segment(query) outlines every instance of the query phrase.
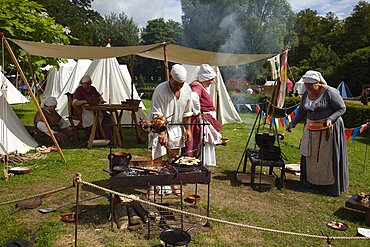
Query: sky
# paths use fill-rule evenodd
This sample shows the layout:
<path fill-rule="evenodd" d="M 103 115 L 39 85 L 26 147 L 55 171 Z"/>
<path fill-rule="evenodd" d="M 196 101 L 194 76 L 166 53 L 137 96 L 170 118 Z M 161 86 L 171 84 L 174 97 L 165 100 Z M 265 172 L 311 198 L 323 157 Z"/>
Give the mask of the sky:
<path fill-rule="evenodd" d="M 118 14 L 124 12 L 129 18 L 133 18 L 133 21 L 142 27 L 146 26 L 148 20 L 155 19 L 163 17 L 166 21 L 170 19 L 181 23 L 181 17 L 182 13 L 180 0 L 94 0 L 91 7 L 102 15 L 108 15 L 112 12 Z M 319 15 L 324 15 L 330 11 L 335 13 L 341 19 L 346 17 L 351 14 L 353 8 L 360 0 L 287 0 L 291 5 L 294 12 L 298 12 L 304 9 L 310 8 L 317 11 Z M 366 2 L 370 2 L 370 0 L 366 0 Z"/>

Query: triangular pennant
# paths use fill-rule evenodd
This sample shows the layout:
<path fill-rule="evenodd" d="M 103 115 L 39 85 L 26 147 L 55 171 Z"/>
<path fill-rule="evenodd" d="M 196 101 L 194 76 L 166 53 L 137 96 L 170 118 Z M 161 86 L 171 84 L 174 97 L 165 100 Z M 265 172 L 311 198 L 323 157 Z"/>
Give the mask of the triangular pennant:
<path fill-rule="evenodd" d="M 290 116 L 290 117 L 292 120 L 295 116 L 294 112 L 291 112 L 289 116 Z"/>
<path fill-rule="evenodd" d="M 285 118 L 279 118 L 279 120 L 283 129 L 285 127 L 284 124 L 285 126 L 284 119 Z"/>
<path fill-rule="evenodd" d="M 275 123 L 277 128 L 279 129 L 279 119 L 278 118 L 274 118 L 274 123 Z"/>
<path fill-rule="evenodd" d="M 357 135 L 358 134 L 361 127 L 356 127 L 358 128 L 354 128 L 352 136 L 352 143 L 354 143 L 354 140 Z"/>
<path fill-rule="evenodd" d="M 287 117 L 290 123 L 292 120 L 290 115 L 289 114 Z"/>
<path fill-rule="evenodd" d="M 272 117 L 270 116 L 268 116 L 268 120 L 272 125 Z"/>
<path fill-rule="evenodd" d="M 294 114 L 297 115 L 299 108 L 298 106 L 294 111 Z"/>
<path fill-rule="evenodd" d="M 287 117 L 284 117 L 283 119 L 285 126 L 288 126 L 289 124 L 287 120 Z"/>
<path fill-rule="evenodd" d="M 345 132 L 346 138 L 346 140 L 347 142 L 350 137 L 353 131 L 353 129 L 346 129 Z"/>
<path fill-rule="evenodd" d="M 258 115 L 260 113 L 261 109 L 257 103 L 256 108 L 256 114 Z"/>

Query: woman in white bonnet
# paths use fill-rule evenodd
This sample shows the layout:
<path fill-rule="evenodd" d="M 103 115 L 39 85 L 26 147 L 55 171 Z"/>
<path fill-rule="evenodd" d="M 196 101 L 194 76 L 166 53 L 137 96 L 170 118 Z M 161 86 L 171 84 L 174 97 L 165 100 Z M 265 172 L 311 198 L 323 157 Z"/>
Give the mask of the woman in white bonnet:
<path fill-rule="evenodd" d="M 56 112 L 57 100 L 53 97 L 45 98 L 41 104 L 41 109 L 49 125 L 52 130 L 55 137 L 59 144 L 64 147 L 78 143 L 78 132 L 72 129 L 69 123 L 65 120 Z M 36 128 L 35 139 L 40 143 L 45 145 L 49 145 L 53 144 L 50 134 L 43 120 L 39 111 L 35 115 L 34 120 L 34 124 Z"/>
<path fill-rule="evenodd" d="M 221 136 L 220 132 L 222 128 L 221 123 L 216 118 L 216 113 L 212 98 L 206 89 L 212 84 L 215 77 L 216 77 L 216 73 L 210 65 L 206 64 L 202 64 L 199 69 L 197 80 L 193 81 L 190 85 L 192 92 L 193 111 L 192 122 L 194 124 L 205 122 L 210 124 L 204 126 L 196 125 L 192 125 L 192 130 L 193 140 L 186 143 L 187 150 L 198 149 L 198 152 L 191 153 L 188 155 L 203 159 L 203 164 L 210 166 L 216 166 L 215 145 L 221 141 Z M 203 145 L 203 136 L 204 138 L 204 148 Z M 204 136 L 202 132 L 204 128 Z M 202 154 L 203 149 L 204 153 Z"/>
<path fill-rule="evenodd" d="M 301 179 L 304 184 L 321 190 L 325 193 L 334 196 L 338 196 L 347 189 L 349 184 L 348 167 L 348 162 L 344 124 L 341 116 L 345 113 L 346 107 L 344 102 L 337 89 L 329 86 L 319 71 L 308 70 L 302 78 L 305 86 L 307 90 L 302 97 L 298 112 L 287 128 L 287 131 L 291 131 L 297 123 L 305 120 L 305 128 L 302 137 L 300 149 L 302 155 L 301 162 Z M 314 131 L 308 130 L 306 126 L 314 122 L 321 122 L 324 130 Z"/>

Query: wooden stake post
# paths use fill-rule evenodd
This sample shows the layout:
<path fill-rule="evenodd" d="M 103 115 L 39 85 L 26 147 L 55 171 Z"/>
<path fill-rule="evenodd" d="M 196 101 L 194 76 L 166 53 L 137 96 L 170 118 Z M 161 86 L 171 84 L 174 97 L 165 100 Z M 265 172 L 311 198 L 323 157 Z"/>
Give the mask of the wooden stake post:
<path fill-rule="evenodd" d="M 163 47 L 164 53 L 164 59 L 165 71 L 165 75 L 167 82 L 169 79 L 169 72 L 168 63 L 168 59 L 166 45 L 165 43 Z"/>
<path fill-rule="evenodd" d="M 16 66 L 30 94 L 32 99 L 38 110 L 49 132 L 51 139 L 52 137 L 53 142 L 57 149 L 60 156 L 64 162 L 66 161 L 61 149 L 53 133 L 45 116 L 42 111 L 40 106 L 35 96 L 32 91 L 30 86 L 13 52 L 3 33 L 0 33 L 1 38 L 2 38 L 7 49 L 10 54 L 12 59 Z"/>

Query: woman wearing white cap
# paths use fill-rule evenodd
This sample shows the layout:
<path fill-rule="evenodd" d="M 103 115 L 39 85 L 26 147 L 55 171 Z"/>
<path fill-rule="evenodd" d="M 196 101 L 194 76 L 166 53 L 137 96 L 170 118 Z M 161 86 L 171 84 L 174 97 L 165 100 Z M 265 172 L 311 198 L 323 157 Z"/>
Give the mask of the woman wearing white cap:
<path fill-rule="evenodd" d="M 298 113 L 294 118 L 287 128 L 289 132 L 297 123 L 306 119 L 306 126 L 303 133 L 300 148 L 302 154 L 301 163 L 301 179 L 304 184 L 320 189 L 325 193 L 336 196 L 347 189 L 349 184 L 348 169 L 348 162 L 344 124 L 341 116 L 346 112 L 346 107 L 342 98 L 339 94 L 337 89 L 328 86 L 320 72 L 310 70 L 302 77 L 306 90 L 302 97 Z M 321 122 L 324 130 L 311 131 L 306 127 L 315 122 Z"/>
<path fill-rule="evenodd" d="M 45 98 L 41 104 L 41 109 L 50 127 L 51 128 L 56 139 L 61 146 L 67 146 L 77 144 L 78 140 L 78 132 L 72 129 L 67 121 L 62 118 L 56 111 L 57 101 L 54 97 Z M 37 129 L 36 131 L 35 138 L 40 144 L 49 145 L 53 144 L 50 134 L 43 120 L 39 111 L 35 115 L 34 120 L 34 124 Z"/>
<path fill-rule="evenodd" d="M 192 92 L 193 114 L 192 119 L 192 123 L 195 124 L 203 122 L 209 123 L 209 125 L 202 126 L 198 125 L 191 125 L 192 130 L 193 140 L 187 143 L 187 149 L 190 150 L 197 149 L 200 151 L 193 153 L 189 153 L 189 156 L 194 156 L 203 160 L 203 164 L 210 166 L 216 166 L 215 145 L 221 141 L 221 136 L 220 132 L 222 128 L 221 123 L 216 118 L 216 113 L 212 98 L 206 90 L 213 82 L 214 78 L 216 77 L 216 73 L 210 65 L 206 64 L 202 64 L 199 69 L 197 80 L 193 81 L 190 85 Z M 202 131 L 202 130 L 204 130 L 204 136 Z M 203 140 L 204 142 L 204 148 L 203 145 Z M 203 149 L 204 151 L 202 156 Z"/>

